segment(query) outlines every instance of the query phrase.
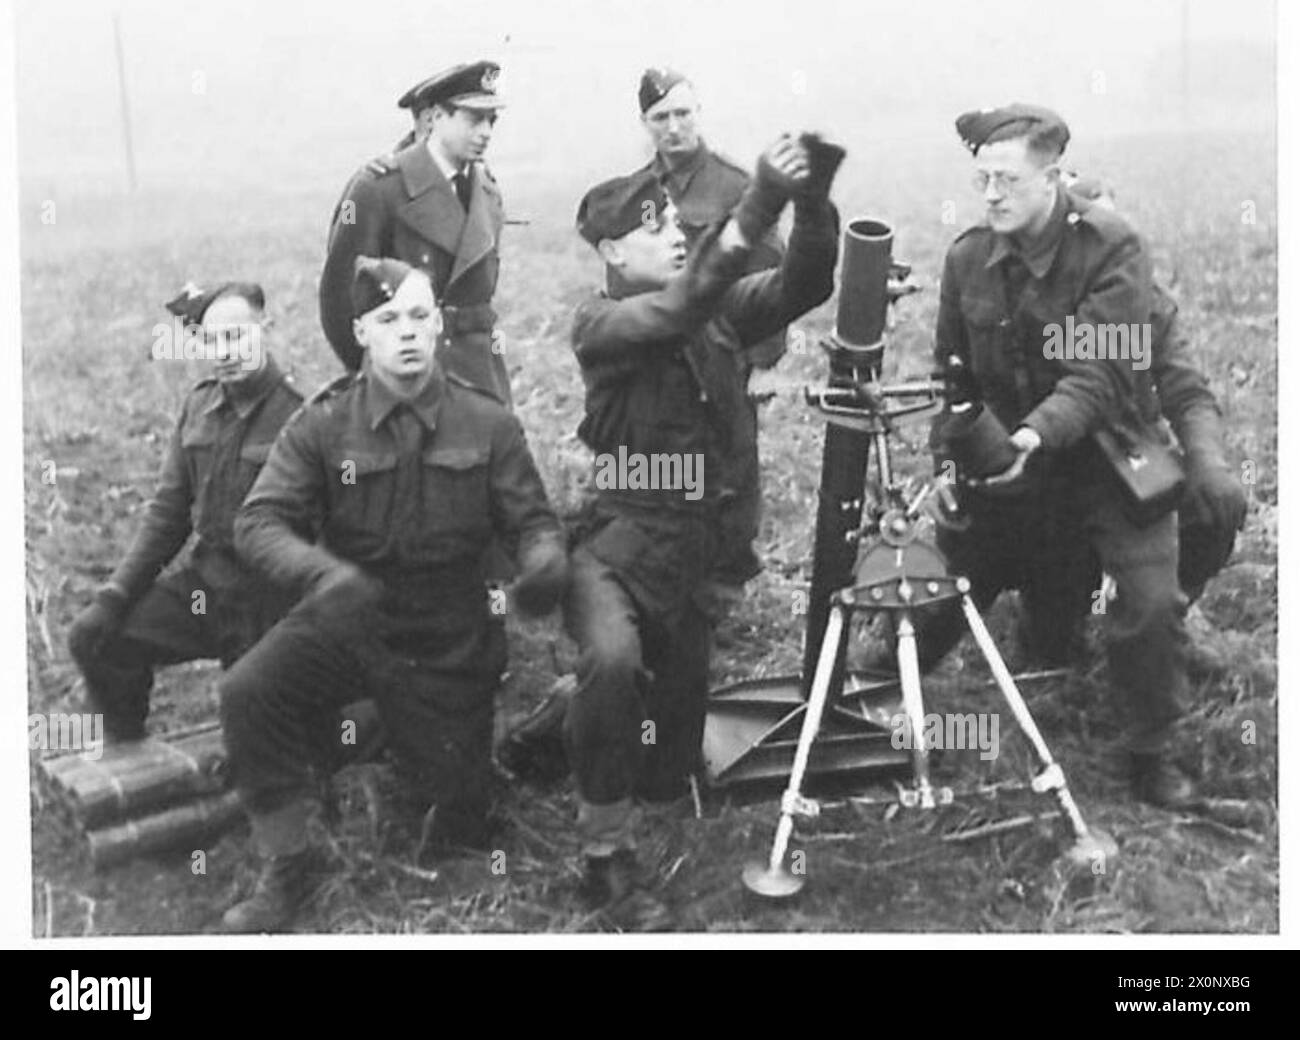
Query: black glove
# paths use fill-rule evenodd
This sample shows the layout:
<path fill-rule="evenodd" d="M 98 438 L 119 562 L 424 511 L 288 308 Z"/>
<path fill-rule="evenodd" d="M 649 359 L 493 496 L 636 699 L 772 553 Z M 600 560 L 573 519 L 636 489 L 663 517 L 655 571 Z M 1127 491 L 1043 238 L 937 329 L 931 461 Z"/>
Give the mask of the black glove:
<path fill-rule="evenodd" d="M 1247 511 L 1247 498 L 1241 482 L 1223 460 L 1188 454 L 1187 485 L 1179 509 L 1183 523 L 1192 526 L 1210 526 L 1223 533 L 1239 531 L 1244 523 Z"/>
<path fill-rule="evenodd" d="M 568 558 L 563 546 L 547 539 L 534 544 L 523 553 L 520 563 L 521 575 L 513 586 L 511 597 L 522 613 L 530 617 L 539 617 L 547 614 L 558 605 L 567 588 L 568 580 Z"/>
<path fill-rule="evenodd" d="M 826 141 L 819 134 L 805 133 L 798 138 L 808 156 L 809 172 L 807 177 L 796 189 L 796 202 L 808 201 L 815 202 L 828 199 L 834 178 L 847 153 L 844 148 Z"/>
<path fill-rule="evenodd" d="M 129 610 L 129 604 L 125 596 L 112 587 L 106 587 L 98 590 L 91 604 L 76 617 L 69 629 L 68 636 L 68 645 L 73 658 L 80 663 L 97 657 L 105 641 L 119 631 Z"/>
<path fill-rule="evenodd" d="M 733 217 L 744 239 L 751 245 L 758 243 L 778 219 L 782 210 L 807 178 L 807 157 L 802 145 L 788 134 L 784 134 L 761 154 L 757 162 L 755 174 L 746 187 L 733 213 Z"/>
<path fill-rule="evenodd" d="M 1224 437 L 1221 423 L 1217 414 L 1205 410 L 1186 416 L 1177 430 L 1185 451 L 1187 467 L 1187 485 L 1179 509 L 1181 522 L 1188 526 L 1212 526 L 1225 535 L 1240 529 L 1244 522 L 1247 510 L 1246 494 L 1241 482 L 1226 460 L 1222 446 Z"/>

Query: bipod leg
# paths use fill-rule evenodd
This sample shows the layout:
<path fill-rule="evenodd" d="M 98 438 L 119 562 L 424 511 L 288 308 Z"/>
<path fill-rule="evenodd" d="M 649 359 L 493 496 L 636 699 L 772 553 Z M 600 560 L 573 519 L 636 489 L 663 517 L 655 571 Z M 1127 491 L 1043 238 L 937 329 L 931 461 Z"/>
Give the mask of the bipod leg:
<path fill-rule="evenodd" d="M 924 724 L 924 707 L 915 630 L 909 612 L 902 612 L 896 632 L 896 647 L 903 704 L 909 730 L 915 789 L 901 800 L 910 807 L 935 808 L 936 800 L 929 774 L 929 755 L 923 738 Z"/>
<path fill-rule="evenodd" d="M 769 898 L 786 898 L 794 895 L 804 886 L 806 875 L 792 873 L 786 866 L 786 853 L 793 830 L 795 815 L 815 815 L 816 805 L 802 796 L 801 789 L 815 739 L 820 727 L 836 662 L 841 651 L 846 627 L 845 620 L 846 608 L 837 602 L 831 609 L 803 719 L 790 778 L 781 800 L 781 812 L 768 863 L 748 863 L 743 872 L 744 885 L 757 894 Z"/>
<path fill-rule="evenodd" d="M 1022 731 L 1030 741 L 1043 768 L 1030 784 L 1036 793 L 1051 792 L 1069 821 L 1076 840 L 1066 856 L 1080 866 L 1096 866 L 1099 859 L 1104 863 L 1117 854 L 1117 846 L 1113 839 L 1102 830 L 1089 828 L 1069 790 L 1063 770 L 1054 759 L 1035 722 L 978 610 L 969 595 L 963 593 L 962 606 L 968 625 L 994 676 L 996 682 Z"/>

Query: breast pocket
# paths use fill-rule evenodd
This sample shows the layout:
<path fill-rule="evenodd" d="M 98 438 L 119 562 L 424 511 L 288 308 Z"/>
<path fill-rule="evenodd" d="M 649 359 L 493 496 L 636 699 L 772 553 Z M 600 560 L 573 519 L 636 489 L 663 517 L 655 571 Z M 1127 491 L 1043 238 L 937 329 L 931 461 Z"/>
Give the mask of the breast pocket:
<path fill-rule="evenodd" d="M 384 542 L 388 537 L 393 500 L 397 462 L 396 452 L 350 451 L 344 449 L 331 463 L 329 500 L 331 512 L 326 525 L 335 533 L 345 536 L 351 544 L 362 550 Z"/>
<path fill-rule="evenodd" d="M 480 536 L 486 541 L 491 529 L 489 486 L 489 451 L 487 447 L 477 448 L 436 447 L 426 449 L 423 456 L 424 506 L 430 530 L 435 533 L 455 532 Z"/>
<path fill-rule="evenodd" d="M 981 296 L 967 296 L 962 298 L 961 309 L 970 344 L 970 361 L 972 370 L 986 392 L 993 387 L 1005 387 L 1015 382 L 1009 333 L 1010 323 L 1000 305 Z"/>

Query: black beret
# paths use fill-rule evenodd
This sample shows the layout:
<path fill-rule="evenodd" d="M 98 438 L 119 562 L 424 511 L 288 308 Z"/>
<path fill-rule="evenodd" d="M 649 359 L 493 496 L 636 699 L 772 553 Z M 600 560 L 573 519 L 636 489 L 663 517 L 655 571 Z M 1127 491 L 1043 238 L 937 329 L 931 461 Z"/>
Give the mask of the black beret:
<path fill-rule="evenodd" d="M 686 77 L 681 73 L 666 67 L 655 67 L 646 69 L 641 78 L 638 93 L 640 110 L 643 114 L 651 107 L 659 102 L 678 84 L 686 81 Z"/>
<path fill-rule="evenodd" d="M 435 103 L 480 110 L 494 110 L 504 107 L 505 101 L 496 93 L 496 85 L 500 72 L 499 64 L 489 61 L 480 61 L 472 63 L 461 64 L 442 71 L 414 85 L 398 99 L 398 107 L 415 110 L 425 108 Z"/>
<path fill-rule="evenodd" d="M 1058 129 L 1063 150 L 1069 139 L 1069 130 L 1063 119 L 1056 113 L 1044 107 L 1020 103 L 1013 103 L 1003 107 L 967 112 L 958 117 L 956 124 L 957 133 L 973 155 L 997 132 L 1017 124 L 1023 124 L 1024 133 L 1033 133 L 1045 129 Z"/>
<path fill-rule="evenodd" d="M 669 202 L 660 179 L 650 169 L 644 169 L 628 176 L 614 178 L 597 185 L 589 190 L 580 203 L 576 220 L 578 231 L 593 246 L 603 239 L 618 239 L 652 219 L 656 221 Z"/>
<path fill-rule="evenodd" d="M 207 290 L 201 289 L 192 282 L 187 283 L 173 299 L 166 302 L 165 306 L 169 312 L 185 319 L 187 324 L 200 324 L 207 310 L 217 298 L 227 295 L 236 295 L 242 297 L 258 310 L 265 309 L 265 295 L 260 285 L 249 282 L 229 281 Z"/>
<path fill-rule="evenodd" d="M 358 318 L 393 298 L 404 281 L 416 269 L 401 260 L 390 258 L 377 258 L 358 256 L 354 264 L 354 276 L 351 288 L 352 315 Z"/>

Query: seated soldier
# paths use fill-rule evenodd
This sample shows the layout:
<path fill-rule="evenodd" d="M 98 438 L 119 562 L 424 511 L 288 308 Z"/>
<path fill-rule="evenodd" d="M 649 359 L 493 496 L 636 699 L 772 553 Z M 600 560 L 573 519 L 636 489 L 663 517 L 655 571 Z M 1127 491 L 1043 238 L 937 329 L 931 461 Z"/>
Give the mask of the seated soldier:
<path fill-rule="evenodd" d="M 829 186 L 844 152 L 817 139 L 784 137 L 765 153 L 732 216 L 701 234 L 690 254 L 661 182 L 648 170 L 602 183 L 586 193 L 578 211 L 578 229 L 606 263 L 607 291 L 578 307 L 572 338 L 586 388 L 585 416 L 578 434 L 597 455 L 597 489 L 572 559 L 572 580 L 565 606 L 566 625 L 579 646 L 578 687 L 565 719 L 566 744 L 576 780 L 588 895 L 617 927 L 657 928 L 669 923 L 666 909 L 653 894 L 637 855 L 639 810 L 636 799 L 659 804 L 681 796 L 700 764 L 712 628 L 705 593 L 722 536 L 722 508 L 735 490 L 756 436 L 754 413 L 745 400 L 746 350 L 831 296 L 838 243 L 838 217 L 829 200 Z M 702 466 L 702 477 L 694 488 L 668 486 L 672 481 L 601 480 L 615 458 L 668 461 L 682 468 Z M 791 196 L 795 201 L 795 219 L 787 253 L 779 268 L 745 275 L 750 252 L 764 240 Z"/>
<path fill-rule="evenodd" d="M 132 546 L 92 602 L 74 621 L 68 635 L 69 648 L 83 675 L 89 710 L 103 714 L 105 738 L 111 742 L 143 738 L 155 666 L 213 657 L 228 667 L 280 617 L 289 604 L 285 596 L 256 580 L 234 555 L 232 527 L 235 513 L 256 478 L 282 425 L 302 402 L 265 347 L 263 290 L 253 283 L 231 282 L 205 292 L 190 286 L 166 307 L 184 320 L 186 335 L 200 335 L 213 357 L 215 374 L 199 382 L 188 394 L 164 457 L 159 483 Z M 192 532 L 198 535 L 192 550 L 164 577 L 158 575 L 182 551 Z"/>
<path fill-rule="evenodd" d="M 253 843 L 264 861 L 254 894 L 225 913 L 225 928 L 240 932 L 278 930 L 290 921 L 306 893 L 313 856 L 312 823 L 319 810 L 320 727 L 332 724 L 338 707 L 365 695 L 375 698 L 393 749 L 418 796 L 432 806 L 434 844 L 479 845 L 487 841 L 494 695 L 506 662 L 504 628 L 492 618 L 483 571 L 484 548 L 494 536 L 518 553 L 521 576 L 512 591 L 515 604 L 527 614 L 552 610 L 563 593 L 567 567 L 561 531 L 517 420 L 504 406 L 442 371 L 434 360 L 439 316 L 428 275 L 398 260 L 358 257 L 351 295 L 354 334 L 363 351 L 361 371 L 326 387 L 285 429 L 235 523 L 236 547 L 248 564 L 274 582 L 305 596 L 222 682 L 222 717 L 234 782 L 251 819 Z"/>

